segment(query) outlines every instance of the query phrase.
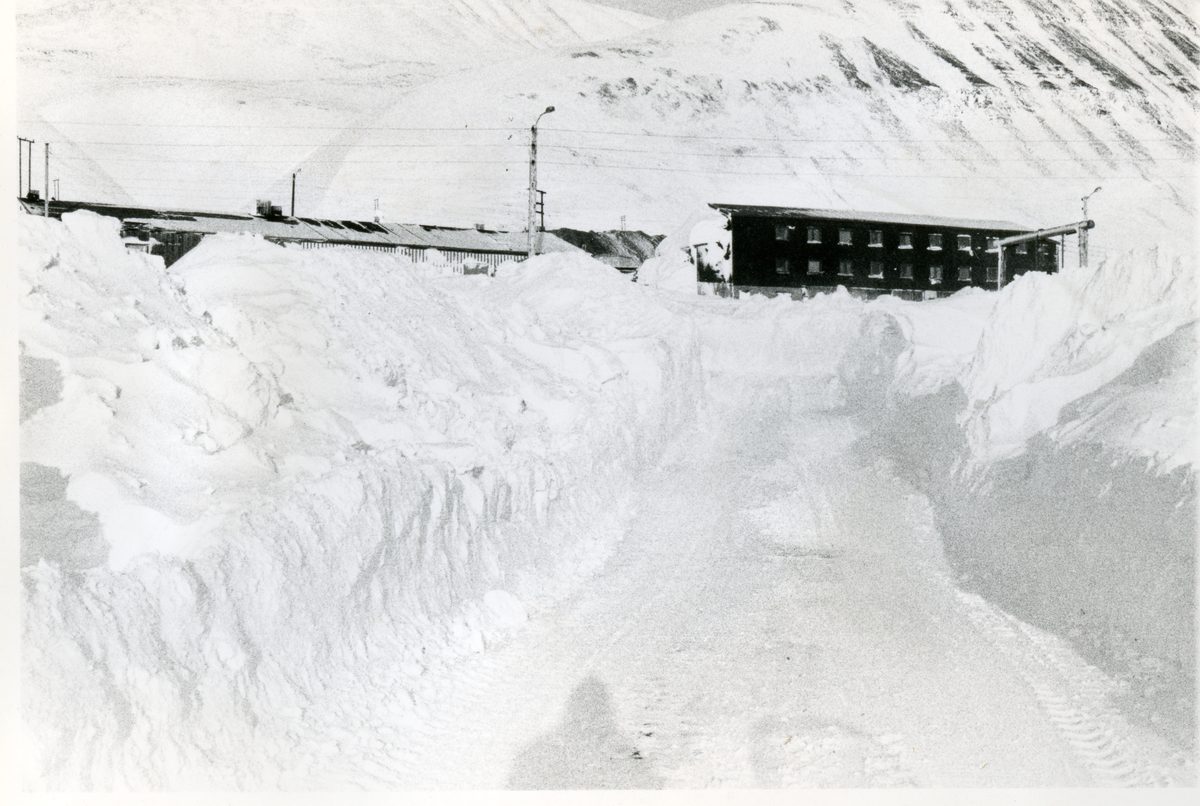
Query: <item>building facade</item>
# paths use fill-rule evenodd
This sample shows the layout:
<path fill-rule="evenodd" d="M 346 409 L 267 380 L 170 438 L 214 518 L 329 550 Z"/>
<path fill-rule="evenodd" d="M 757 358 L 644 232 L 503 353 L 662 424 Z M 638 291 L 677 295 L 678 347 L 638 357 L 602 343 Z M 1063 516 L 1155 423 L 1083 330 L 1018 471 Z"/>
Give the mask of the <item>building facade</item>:
<path fill-rule="evenodd" d="M 890 293 L 917 299 L 945 295 L 966 287 L 998 287 L 998 240 L 1011 236 L 1030 232 L 1034 229 L 1010 222 L 795 208 L 711 204 L 727 218 L 731 237 L 731 275 L 728 283 L 736 288 L 820 291 L 842 286 L 867 295 Z M 1006 281 L 1027 271 L 1055 272 L 1059 269 L 1060 249 L 1052 239 L 1006 246 Z"/>

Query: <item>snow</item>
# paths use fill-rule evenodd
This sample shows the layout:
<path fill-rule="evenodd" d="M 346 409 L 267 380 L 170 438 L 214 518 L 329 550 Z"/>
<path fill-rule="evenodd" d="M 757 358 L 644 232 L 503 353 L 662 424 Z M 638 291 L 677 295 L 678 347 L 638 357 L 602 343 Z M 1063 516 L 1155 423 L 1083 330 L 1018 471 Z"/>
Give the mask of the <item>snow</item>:
<path fill-rule="evenodd" d="M 559 106 L 540 126 L 551 225 L 611 227 L 618 216 L 669 235 L 634 282 L 581 253 L 547 254 L 476 276 L 383 253 L 280 247 L 252 237 L 212 236 L 172 267 L 123 247 L 118 222 L 86 213 L 20 218 L 17 250 L 20 355 L 22 779 L 25 789 L 369 789 L 632 784 L 686 786 L 901 786 L 1194 784 L 1196 285 L 1191 90 L 1198 72 L 1169 34 L 1194 35 L 1188 15 L 1154 2 L 1131 9 L 1071 0 L 916 7 L 881 2 L 726 6 L 664 24 L 567 0 L 469 1 L 350 5 L 331 21 L 314 4 L 256 5 L 26 3 L 20 17 L 23 133 L 54 141 L 67 195 L 226 209 L 283 192 L 299 166 L 303 212 L 369 218 L 375 196 L 391 219 L 520 226 L 527 111 Z M 700 297 L 685 248 L 720 233 L 711 200 L 1007 218 L 1048 225 L 1075 219 L 1079 194 L 1103 183 L 1091 206 L 1093 269 L 1021 276 L 999 293 L 974 289 L 937 301 L 859 300 L 842 289 L 808 299 Z M 193 41 L 136 37 L 147 19 L 192 20 Z M 394 62 L 394 25 L 404 24 L 411 49 Z M 299 44 L 276 64 L 270 36 Z M 128 161 L 152 130 L 154 156 Z"/>
<path fill-rule="evenodd" d="M 95 514 L 108 559 L 88 566 L 90 547 L 51 533 L 44 554 L 25 557 L 33 609 L 45 615 L 69 609 L 73 635 L 91 635 L 90 656 L 112 669 L 116 687 L 140 688 L 141 674 L 185 698 L 164 712 L 151 702 L 130 717 L 139 735 L 155 735 L 186 703 L 185 688 L 213 689 L 179 741 L 196 749 L 227 735 L 221 702 L 247 684 L 268 698 L 314 697 L 352 657 L 420 657 L 422 644 L 440 640 L 423 623 L 440 623 L 443 644 L 479 649 L 486 636 L 521 622 L 521 612 L 602 562 L 633 479 L 694 407 L 698 356 L 688 324 L 609 268 L 584 256 L 562 254 L 500 267 L 495 278 L 433 275 L 397 257 L 349 251 L 284 249 L 247 237 L 212 237 L 165 273 L 159 259 L 123 252 L 114 221 L 78 212 L 59 222 L 23 216 L 23 355 L 54 362 L 63 379 L 61 398 L 30 415 L 23 425 L 22 461 L 56 469 L 69 479 L 55 512 Z M 114 634 L 93 606 L 123 608 L 100 589 L 63 576 L 60 567 L 91 568 L 89 579 L 135 579 L 153 599 L 181 589 L 185 598 L 161 617 L 188 628 L 175 646 L 155 646 L 137 608 Z M 57 701 L 30 696 L 31 718 L 48 726 L 45 750 L 69 776 L 86 773 Z M 195 780 L 114 744 L 111 767 L 97 785 Z M 29 641 L 51 651 L 53 621 L 33 619 Z M 30 660 L 35 679 L 48 682 L 53 671 Z M 299 666 L 322 682 L 290 679 Z M 377 635 L 379 619 L 392 623 L 397 632 Z M 102 691 L 84 686 L 80 697 L 104 699 Z M 69 663 L 56 674 L 88 676 Z"/>
<path fill-rule="evenodd" d="M 735 301 L 642 287 L 583 254 L 556 254 L 499 266 L 495 276 L 462 276 L 381 253 L 283 248 L 252 237 L 213 236 L 167 271 L 159 259 L 123 250 L 116 221 L 76 212 L 61 221 L 21 217 L 21 343 L 23 360 L 49 390 L 22 423 L 24 542 L 26 785 L 44 787 L 308 786 L 351 774 L 321 754 L 296 767 L 321 732 L 370 723 L 419 725 L 447 704 L 427 687 L 526 626 L 606 567 L 634 510 L 656 489 L 647 476 L 689 426 L 736 434 L 725 418 L 748 405 L 784 413 L 858 411 L 865 426 L 887 409 L 960 384 L 969 403 L 960 414 L 971 460 L 982 465 L 1038 434 L 1063 442 L 1098 440 L 1126 456 L 1152 450 L 1163 472 L 1192 465 L 1192 349 L 1161 350 L 1155 374 L 1128 375 L 1137 355 L 1195 321 L 1187 261 L 1145 265 L 1154 255 L 1104 262 L 1090 277 L 1024 275 L 1000 294 L 971 290 L 930 303 L 857 299 L 842 291 L 798 302 L 751 295 Z M 790 551 L 834 552 L 829 523 L 803 500 L 750 505 L 744 516 Z M 783 457 L 843 450 L 814 425 Z M 1052 384 L 1058 396 L 1021 396 L 1021 387 Z M 1073 416 L 1063 422 L 1046 413 L 1047 398 Z M 79 693 L 69 704 L 52 695 L 65 686 Z M 1124 385 L 1097 398 L 1115 377 Z M 92 734 L 76 729 L 86 712 Z"/>

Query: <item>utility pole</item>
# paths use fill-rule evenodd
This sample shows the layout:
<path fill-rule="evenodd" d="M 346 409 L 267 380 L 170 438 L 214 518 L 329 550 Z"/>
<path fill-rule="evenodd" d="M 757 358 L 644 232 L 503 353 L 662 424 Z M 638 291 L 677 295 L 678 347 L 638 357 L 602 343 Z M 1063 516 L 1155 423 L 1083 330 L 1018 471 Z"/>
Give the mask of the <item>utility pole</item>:
<path fill-rule="evenodd" d="M 1079 265 L 1081 269 L 1086 269 L 1089 264 L 1088 239 L 1087 229 L 1081 229 L 1078 236 L 1079 244 Z M 1082 206 L 1082 220 L 1088 221 L 1088 202 L 1091 196 L 1100 191 L 1102 187 L 1098 186 L 1090 193 L 1081 198 Z"/>
<path fill-rule="evenodd" d="M 554 112 L 556 107 L 548 106 L 538 117 L 531 128 L 529 188 L 528 213 L 528 257 L 533 258 L 536 248 L 536 237 L 537 179 L 536 152 L 537 146 L 537 125 L 543 115 Z"/>
<path fill-rule="evenodd" d="M 31 177 L 32 146 L 35 141 L 22 137 L 18 137 L 19 145 L 19 168 L 18 173 L 19 195 L 23 197 L 32 189 Z M 24 172 L 26 175 L 23 194 L 21 191 L 21 179 Z M 27 146 L 29 155 L 27 163 L 25 158 Z"/>
<path fill-rule="evenodd" d="M 291 204 L 291 217 L 295 218 L 295 202 L 296 180 L 297 173 L 302 169 L 297 169 L 292 175 Z"/>
<path fill-rule="evenodd" d="M 45 164 L 44 187 L 45 191 L 44 206 L 44 216 L 48 218 L 49 214 L 50 187 L 49 172 L 50 144 L 47 142 L 45 145 Z"/>

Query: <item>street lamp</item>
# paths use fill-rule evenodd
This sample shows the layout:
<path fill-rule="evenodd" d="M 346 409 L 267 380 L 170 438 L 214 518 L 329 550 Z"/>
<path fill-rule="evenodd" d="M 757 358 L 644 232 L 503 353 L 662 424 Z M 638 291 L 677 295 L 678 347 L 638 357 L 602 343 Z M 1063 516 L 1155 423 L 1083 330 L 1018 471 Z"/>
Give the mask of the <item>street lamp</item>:
<path fill-rule="evenodd" d="M 536 236 L 535 221 L 537 198 L 537 171 L 536 160 L 537 138 L 537 125 L 543 115 L 556 111 L 554 106 L 548 106 L 537 118 L 531 128 L 530 159 L 529 188 L 528 217 L 528 257 L 532 258 L 535 253 Z"/>
<path fill-rule="evenodd" d="M 1089 262 L 1088 247 L 1088 229 L 1085 227 L 1079 230 L 1078 238 L 1079 242 L 1079 262 L 1080 268 L 1086 268 Z M 1088 219 L 1088 202 L 1091 197 L 1101 190 L 1101 186 L 1097 186 L 1094 190 L 1081 198 L 1082 208 L 1082 219 L 1085 223 Z"/>

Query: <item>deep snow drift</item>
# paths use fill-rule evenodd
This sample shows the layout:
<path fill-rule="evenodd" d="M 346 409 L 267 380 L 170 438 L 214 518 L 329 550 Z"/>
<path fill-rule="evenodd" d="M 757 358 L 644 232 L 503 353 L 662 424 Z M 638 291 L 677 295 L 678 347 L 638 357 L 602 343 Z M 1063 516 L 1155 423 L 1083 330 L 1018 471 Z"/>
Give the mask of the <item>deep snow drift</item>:
<path fill-rule="evenodd" d="M 857 410 L 863 432 L 858 449 L 894 459 L 893 472 L 928 496 L 960 584 L 1067 638 L 1125 685 L 1127 712 L 1187 748 L 1191 739 L 1190 638 L 1194 623 L 1194 264 L 1136 254 L 1102 264 L 1091 276 L 1023 277 L 998 294 L 974 290 L 932 303 L 857 300 L 842 292 L 799 303 L 753 297 L 732 301 L 648 289 L 585 256 L 543 256 L 483 278 L 375 253 L 281 248 L 253 238 L 210 238 L 173 267 L 122 250 L 114 221 L 78 212 L 61 221 L 21 217 L 23 716 L 27 738 L 24 781 L 31 788 L 355 786 L 330 771 L 347 748 L 379 737 L 398 742 L 420 726 L 441 671 L 495 643 L 599 569 L 623 531 L 625 503 L 680 429 L 738 404 L 741 378 L 808 378 L 830 407 Z"/>
<path fill-rule="evenodd" d="M 599 564 L 620 529 L 622 503 L 641 469 L 696 406 L 700 360 L 690 324 L 611 269 L 586 258 L 545 257 L 528 265 L 505 265 L 496 279 L 438 273 L 387 255 L 284 249 L 249 238 L 210 239 L 165 273 L 159 260 L 124 253 L 114 219 L 69 214 L 63 223 L 22 217 L 22 359 L 27 390 L 22 428 L 26 718 L 36 735 L 27 768 L 33 778 L 55 786 L 273 785 L 294 765 L 297 742 L 313 749 L 321 720 L 346 728 L 378 714 L 400 719 L 413 707 L 409 690 L 431 656 L 482 648 L 493 632 L 523 620 L 525 610 Z M 77 729 L 81 713 L 90 713 L 103 740 Z M 347 720 L 345 708 L 368 709 Z"/>

